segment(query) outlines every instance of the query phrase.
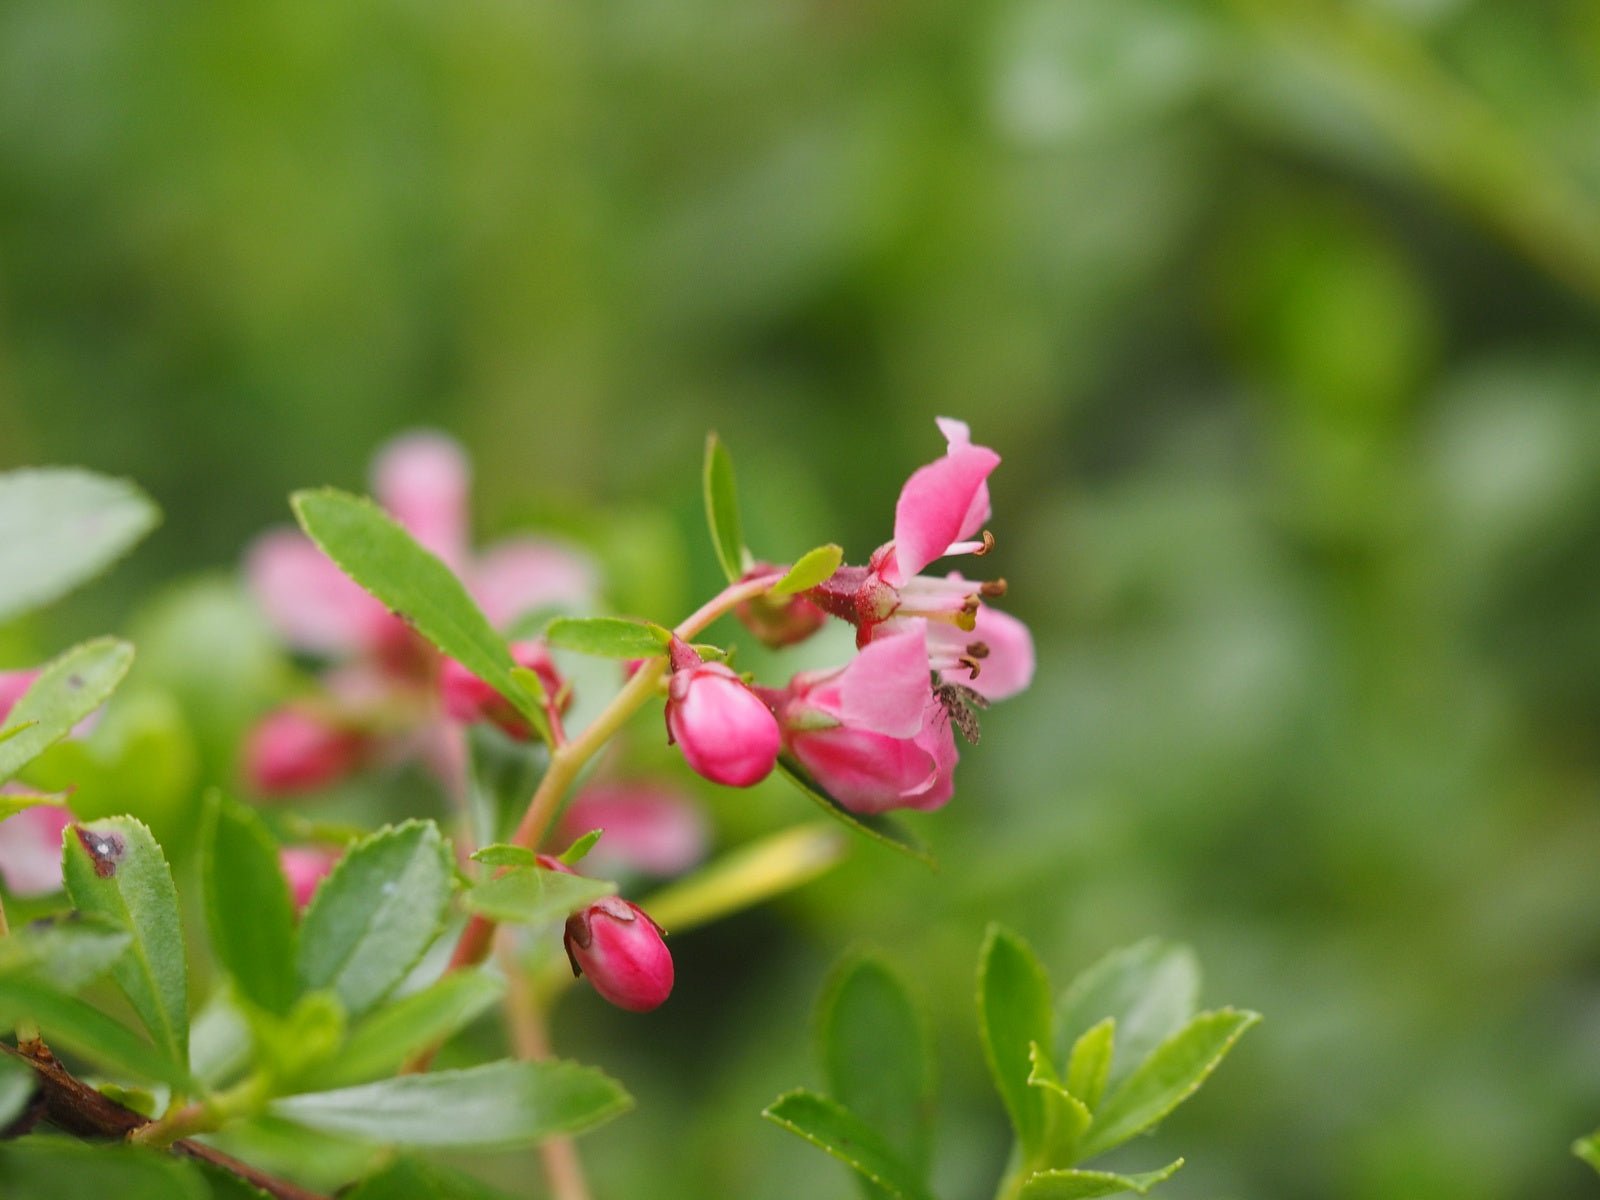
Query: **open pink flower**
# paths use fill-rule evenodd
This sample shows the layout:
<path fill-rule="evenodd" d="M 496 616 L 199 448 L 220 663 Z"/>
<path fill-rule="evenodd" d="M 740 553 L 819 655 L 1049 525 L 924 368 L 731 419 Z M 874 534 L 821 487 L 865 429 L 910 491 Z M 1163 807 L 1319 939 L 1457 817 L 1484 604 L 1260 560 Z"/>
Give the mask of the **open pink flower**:
<path fill-rule="evenodd" d="M 773 770 L 782 740 L 776 720 L 764 702 L 731 669 L 721 663 L 702 662 L 693 648 L 675 638 L 671 650 L 672 668 L 665 714 L 670 741 L 678 745 L 690 767 L 707 779 L 727 786 L 747 787 L 763 779 Z"/>
<path fill-rule="evenodd" d="M 953 773 L 958 757 L 949 715 L 930 683 L 925 635 L 920 622 L 908 622 L 908 627 L 869 643 L 845 668 L 797 676 L 777 701 L 787 750 L 829 795 L 854 812 L 875 813 L 905 807 L 932 809 L 946 803 L 953 791 Z"/>

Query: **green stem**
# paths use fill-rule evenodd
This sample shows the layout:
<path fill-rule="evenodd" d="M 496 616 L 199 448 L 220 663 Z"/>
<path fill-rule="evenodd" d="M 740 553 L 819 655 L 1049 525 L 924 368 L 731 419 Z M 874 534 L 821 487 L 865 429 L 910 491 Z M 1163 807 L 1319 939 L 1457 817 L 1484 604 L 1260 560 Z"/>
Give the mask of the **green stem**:
<path fill-rule="evenodd" d="M 159 1119 L 134 1129 L 128 1136 L 129 1141 L 165 1149 L 180 1140 L 196 1134 L 209 1132 L 236 1118 L 258 1112 L 271 1093 L 271 1085 L 266 1075 L 258 1072 L 231 1089 L 208 1097 L 200 1101 L 171 1109 Z"/>
<path fill-rule="evenodd" d="M 529 850 L 538 849 L 566 794 L 586 764 L 655 693 L 667 666 L 664 656 L 645 662 L 590 725 L 566 744 L 552 751 L 549 765 L 510 841 Z M 674 632 L 681 639 L 690 640 L 718 618 L 745 600 L 762 594 L 783 577 L 780 571 L 733 583 L 678 625 Z M 478 914 L 469 921 L 452 956 L 450 970 L 483 961 L 489 951 L 496 922 Z"/>

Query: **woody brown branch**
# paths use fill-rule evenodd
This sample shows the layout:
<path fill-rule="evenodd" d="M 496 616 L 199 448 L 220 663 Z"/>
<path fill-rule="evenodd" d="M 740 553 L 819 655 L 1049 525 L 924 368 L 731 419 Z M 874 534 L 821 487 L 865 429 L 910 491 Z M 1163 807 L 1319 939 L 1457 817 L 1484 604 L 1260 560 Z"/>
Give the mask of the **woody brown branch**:
<path fill-rule="evenodd" d="M 125 1140 L 130 1133 L 151 1123 L 147 1118 L 113 1101 L 72 1075 L 42 1042 L 32 1041 L 13 1047 L 0 1042 L 1 1051 L 30 1065 L 40 1086 L 21 1122 L 6 1133 L 15 1136 L 41 1119 L 67 1133 L 86 1140 Z M 232 1157 L 192 1140 L 179 1140 L 170 1147 L 172 1152 L 228 1171 L 277 1200 L 330 1200 L 325 1196 L 269 1175 Z"/>

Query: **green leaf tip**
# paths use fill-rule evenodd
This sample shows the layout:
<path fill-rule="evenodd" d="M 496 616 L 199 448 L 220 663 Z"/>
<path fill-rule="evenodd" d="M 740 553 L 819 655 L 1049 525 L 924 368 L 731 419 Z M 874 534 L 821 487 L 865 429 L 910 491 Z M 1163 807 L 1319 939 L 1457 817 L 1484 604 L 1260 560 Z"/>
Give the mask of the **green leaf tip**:
<path fill-rule="evenodd" d="M 796 560 L 789 570 L 769 591 L 771 596 L 784 597 L 808 590 L 827 580 L 837 571 L 843 560 L 843 549 L 835 544 L 825 544 L 809 551 Z"/>
<path fill-rule="evenodd" d="M 703 474 L 703 490 L 707 521 L 717 559 L 729 581 L 736 581 L 744 572 L 747 553 L 744 548 L 736 485 L 731 457 L 716 433 L 712 431 L 707 438 Z"/>

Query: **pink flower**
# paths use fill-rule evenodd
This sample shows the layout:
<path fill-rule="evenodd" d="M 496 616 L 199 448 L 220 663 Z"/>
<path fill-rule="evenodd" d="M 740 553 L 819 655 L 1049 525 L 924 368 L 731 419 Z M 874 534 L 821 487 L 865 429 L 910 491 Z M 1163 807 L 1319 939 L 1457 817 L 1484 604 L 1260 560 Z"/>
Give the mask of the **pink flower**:
<path fill-rule="evenodd" d="M 296 910 L 303 910 L 310 902 L 322 879 L 326 877 L 338 860 L 338 856 L 326 849 L 305 847 L 288 847 L 280 850 L 280 864 L 286 879 Z"/>
<path fill-rule="evenodd" d="M 608 897 L 567 919 L 564 942 L 575 975 L 585 975 L 600 995 L 613 1004 L 630 1011 L 647 1012 L 661 1005 L 669 997 L 674 981 L 674 966 L 660 928 L 636 905 L 616 897 Z"/>
<path fill-rule="evenodd" d="M 828 794 L 853 812 L 874 813 L 905 807 L 931 809 L 943 805 L 953 793 L 953 772 L 958 758 L 949 713 L 930 685 L 925 635 L 920 622 L 907 622 L 910 627 L 872 641 L 845 668 L 797 676 L 777 701 L 787 750 Z"/>
<path fill-rule="evenodd" d="M 368 737 L 303 708 L 288 706 L 269 713 L 249 732 L 243 754 L 243 773 L 250 786 L 257 792 L 270 795 L 289 794 L 319 789 L 335 782 L 364 762 L 370 749 Z"/>
<path fill-rule="evenodd" d="M 36 669 L 0 671 L 0 724 L 8 718 L 10 711 L 41 673 Z"/>
<path fill-rule="evenodd" d="M 680 873 L 704 858 L 709 840 L 707 821 L 701 809 L 690 799 L 651 780 L 601 782 L 587 786 L 575 798 L 561 819 L 555 841 L 569 842 L 596 828 L 604 834 L 584 861 L 586 867 L 602 877 L 629 871 L 664 878 Z"/>
<path fill-rule="evenodd" d="M 526 740 L 533 732 L 527 721 L 508 700 L 487 683 L 454 660 L 446 659 L 441 666 L 439 683 L 442 705 L 447 715 L 461 723 L 492 722 L 513 737 Z M 543 641 L 513 643 L 510 651 L 517 664 L 536 673 L 549 699 L 555 704 L 566 686 Z M 571 702 L 569 693 L 559 701 L 558 709 L 564 712 Z"/>
<path fill-rule="evenodd" d="M 20 897 L 43 895 L 59 891 L 63 885 L 61 868 L 62 832 L 72 820 L 72 814 L 64 807 L 52 805 L 36 805 L 20 812 L 0 823 L 0 877 L 13 895 Z"/>
<path fill-rule="evenodd" d="M 821 609 L 857 625 L 859 645 L 872 640 L 874 626 L 895 617 L 925 617 L 971 631 L 981 598 L 1005 594 L 1005 581 L 970 583 L 956 574 L 942 579 L 918 574 L 936 559 L 952 555 L 985 554 L 994 542 L 990 534 L 977 537 L 991 512 L 986 479 L 1001 460 L 993 450 L 972 444 L 966 424 L 942 417 L 937 422 L 947 441 L 946 456 L 914 472 L 902 489 L 896 508 L 893 539 L 875 551 L 866 567 L 841 567 L 832 577 L 807 594 Z"/>
<path fill-rule="evenodd" d="M 708 780 L 729 786 L 747 787 L 763 779 L 773 770 L 782 740 L 776 719 L 763 701 L 731 669 L 722 664 L 702 662 L 693 648 L 675 638 L 671 648 L 672 668 L 665 712 L 670 742 L 678 744 L 689 766 Z"/>

